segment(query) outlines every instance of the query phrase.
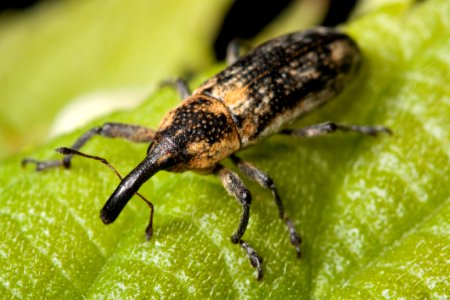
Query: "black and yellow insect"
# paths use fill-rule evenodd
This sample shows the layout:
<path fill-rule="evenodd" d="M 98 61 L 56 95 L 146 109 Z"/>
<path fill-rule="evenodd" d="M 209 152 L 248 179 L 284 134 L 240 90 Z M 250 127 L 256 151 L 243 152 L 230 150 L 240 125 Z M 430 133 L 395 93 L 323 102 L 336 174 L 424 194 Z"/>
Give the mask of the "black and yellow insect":
<path fill-rule="evenodd" d="M 381 132 L 391 133 L 388 128 L 380 126 L 369 126 L 345 125 L 328 122 L 299 129 L 285 129 L 286 125 L 329 101 L 341 92 L 358 70 L 361 62 L 361 54 L 355 42 L 347 35 L 335 29 L 318 28 L 306 31 L 288 34 L 266 42 L 238 59 L 237 47 L 230 47 L 230 66 L 204 83 L 191 94 L 182 80 L 173 81 L 184 100 L 164 117 L 157 131 L 140 126 L 116 123 L 108 123 L 90 130 L 81 137 L 70 148 L 63 148 L 59 151 L 67 155 L 61 161 L 40 161 L 25 158 L 24 163 L 35 163 L 38 170 L 61 166 L 69 169 L 72 156 L 77 154 L 91 157 L 77 151 L 94 135 L 124 138 L 134 142 L 149 142 L 150 146 L 143 161 L 122 180 L 105 204 L 100 213 L 103 223 L 108 224 L 115 220 L 130 199 L 146 181 L 159 171 L 183 172 L 189 170 L 217 175 L 227 191 L 237 199 L 243 208 L 237 229 L 231 238 L 232 242 L 241 246 L 246 252 L 253 267 L 257 269 L 257 279 L 263 278 L 262 259 L 252 247 L 242 239 L 247 227 L 250 214 L 251 194 L 237 174 L 219 163 L 229 157 L 241 172 L 264 187 L 272 191 L 278 210 L 279 217 L 287 226 L 291 242 L 299 257 L 301 240 L 295 229 L 292 221 L 286 216 L 280 196 L 271 178 L 253 165 L 238 158 L 235 153 L 275 133 L 304 137 L 323 135 L 337 130 L 358 132 L 371 135 Z M 151 209 L 150 223 L 146 230 L 148 239 L 153 233 L 152 226 L 153 206 L 149 201 Z"/>

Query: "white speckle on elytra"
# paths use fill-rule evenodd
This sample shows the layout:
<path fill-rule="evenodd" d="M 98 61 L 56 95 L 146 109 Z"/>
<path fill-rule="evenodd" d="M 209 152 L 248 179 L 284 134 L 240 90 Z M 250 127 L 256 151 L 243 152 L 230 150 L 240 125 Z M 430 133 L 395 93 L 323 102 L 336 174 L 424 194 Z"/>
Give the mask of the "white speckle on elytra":
<path fill-rule="evenodd" d="M 267 91 L 267 87 L 266 86 L 262 86 L 258 89 L 258 93 L 263 94 L 265 94 Z"/>

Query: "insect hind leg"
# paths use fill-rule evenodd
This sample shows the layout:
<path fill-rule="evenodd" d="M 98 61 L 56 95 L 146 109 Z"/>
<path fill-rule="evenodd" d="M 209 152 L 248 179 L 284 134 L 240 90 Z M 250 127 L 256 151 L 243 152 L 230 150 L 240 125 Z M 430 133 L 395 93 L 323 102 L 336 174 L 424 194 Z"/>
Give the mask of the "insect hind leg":
<path fill-rule="evenodd" d="M 376 136 L 380 133 L 386 133 L 391 135 L 392 131 L 388 128 L 383 126 L 368 126 L 356 125 L 342 124 L 331 122 L 322 123 L 297 129 L 285 129 L 279 133 L 299 137 L 312 137 L 325 135 L 339 131 L 348 132 L 356 132 L 372 136 Z"/>
<path fill-rule="evenodd" d="M 280 197 L 277 189 L 271 177 L 251 164 L 242 160 L 238 157 L 232 154 L 230 157 L 233 163 L 247 176 L 251 179 L 255 181 L 261 186 L 265 188 L 270 189 L 274 197 L 275 202 L 277 206 L 279 218 L 284 221 L 288 229 L 290 237 L 290 243 L 295 247 L 298 258 L 301 256 L 301 239 L 299 235 L 298 235 L 292 222 L 286 215 L 282 201 Z"/>
<path fill-rule="evenodd" d="M 249 45 L 246 41 L 239 38 L 233 38 L 229 43 L 227 47 L 226 58 L 227 65 L 231 65 L 233 64 L 242 56 L 241 53 L 246 51 L 250 49 Z"/>
<path fill-rule="evenodd" d="M 241 44 L 241 40 L 237 39 L 232 39 L 229 43 L 227 47 L 226 58 L 227 65 L 230 65 L 234 63 L 239 59 L 240 55 Z"/>

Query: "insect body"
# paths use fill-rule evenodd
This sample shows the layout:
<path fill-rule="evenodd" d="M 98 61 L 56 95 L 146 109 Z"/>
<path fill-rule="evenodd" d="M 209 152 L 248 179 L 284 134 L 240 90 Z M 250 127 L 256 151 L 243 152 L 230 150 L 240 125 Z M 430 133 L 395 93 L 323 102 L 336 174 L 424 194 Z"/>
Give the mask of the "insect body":
<path fill-rule="evenodd" d="M 136 142 L 151 142 L 147 154 L 141 163 L 125 177 L 107 201 L 100 213 L 102 221 L 106 224 L 113 222 L 140 186 L 157 172 L 163 170 L 175 172 L 190 170 L 218 175 L 226 190 L 238 200 L 242 207 L 242 212 L 237 230 L 231 237 L 232 242 L 240 245 L 246 251 L 252 265 L 257 268 L 258 280 L 262 278 L 262 259 L 250 245 L 242 239 L 248 224 L 251 200 L 251 194 L 237 174 L 222 165 L 220 161 L 228 157 L 246 176 L 272 191 L 278 210 L 279 217 L 286 223 L 291 241 L 299 257 L 301 240 L 290 219 L 286 216 L 281 199 L 271 178 L 253 165 L 238 158 L 235 152 L 277 132 L 293 136 L 318 136 L 338 130 L 359 132 L 374 135 L 381 131 L 390 132 L 388 128 L 337 124 L 329 122 L 293 130 L 283 128 L 290 122 L 329 101 L 345 87 L 360 66 L 361 56 L 356 43 L 346 35 L 334 29 L 318 28 L 307 31 L 289 34 L 267 42 L 240 58 L 235 55 L 230 66 L 204 83 L 190 95 L 182 81 L 175 82 L 185 100 L 166 114 L 157 131 L 139 126 L 115 123 L 108 123 L 87 132 L 64 154 L 69 154 L 61 161 L 39 161 L 28 159 L 23 162 L 36 162 L 38 170 L 59 166 L 69 167 L 72 157 L 92 136 L 121 137 Z M 152 233 L 152 220 L 146 231 L 148 239 Z"/>

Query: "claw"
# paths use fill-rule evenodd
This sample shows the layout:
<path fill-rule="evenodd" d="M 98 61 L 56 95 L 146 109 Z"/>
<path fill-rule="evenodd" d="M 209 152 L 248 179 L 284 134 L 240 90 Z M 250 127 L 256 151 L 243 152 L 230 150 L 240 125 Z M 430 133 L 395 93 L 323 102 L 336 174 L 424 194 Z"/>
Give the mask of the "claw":
<path fill-rule="evenodd" d="M 294 246 L 296 250 L 297 256 L 299 259 L 301 256 L 301 248 L 300 246 L 302 241 L 299 235 L 298 235 L 292 222 L 290 219 L 286 219 L 286 223 L 288 227 L 290 235 L 290 243 Z"/>
<path fill-rule="evenodd" d="M 31 158 L 24 158 L 21 163 L 22 167 L 26 167 L 26 165 L 30 164 L 34 164 L 36 168 L 34 169 L 37 171 L 42 171 L 51 168 L 58 167 L 62 165 L 62 161 L 41 161 Z"/>
<path fill-rule="evenodd" d="M 257 279 L 258 281 L 262 280 L 263 276 L 263 272 L 262 265 L 263 260 L 252 247 L 248 245 L 245 241 L 241 240 L 240 239 L 239 243 L 244 250 L 246 251 L 249 258 L 251 264 L 257 271 Z"/>

